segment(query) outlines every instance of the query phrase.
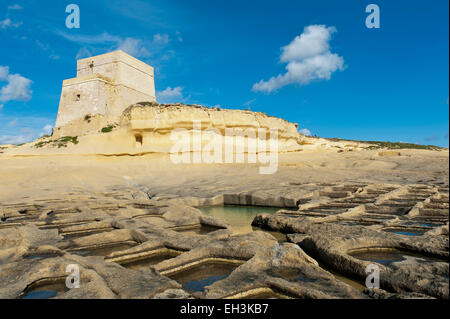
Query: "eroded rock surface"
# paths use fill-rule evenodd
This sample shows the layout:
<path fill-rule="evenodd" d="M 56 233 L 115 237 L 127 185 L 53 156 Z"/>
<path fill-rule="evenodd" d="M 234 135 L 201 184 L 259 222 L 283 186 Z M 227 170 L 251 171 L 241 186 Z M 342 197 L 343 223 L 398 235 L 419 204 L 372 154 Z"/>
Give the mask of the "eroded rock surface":
<path fill-rule="evenodd" d="M 151 191 L 131 189 L 98 194 L 78 192 L 66 194 L 68 200 L 50 199 L 26 203 L 15 203 L 1 206 L 0 241 L 0 298 L 16 298 L 26 296 L 27 292 L 46 284 L 63 285 L 67 276 L 66 267 L 72 264 L 80 266 L 81 288 L 60 290 L 54 298 L 431 298 L 448 298 L 448 188 L 442 186 L 428 187 L 417 185 L 372 184 L 332 184 L 307 187 L 296 197 L 275 201 L 278 205 L 288 207 L 299 205 L 297 210 L 280 210 L 275 214 L 258 215 L 253 223 L 264 228 L 288 234 L 289 243 L 280 243 L 270 234 L 259 231 L 233 236 L 232 229 L 226 221 L 204 215 L 198 209 L 181 203 L 198 206 L 206 203 L 251 205 L 262 200 L 248 195 L 230 194 L 207 198 L 171 196 L 151 196 Z M 380 268 L 381 290 L 364 289 L 365 268 L 375 262 Z"/>
<path fill-rule="evenodd" d="M 280 155 L 279 168 L 275 175 L 258 175 L 258 165 L 173 165 L 166 157 L 154 156 L 115 157 L 97 156 L 18 156 L 0 155 L 0 270 L 0 296 L 6 298 L 52 297 L 59 298 L 448 298 L 448 152 L 400 150 L 400 156 L 378 156 L 379 149 L 358 152 L 290 153 Z M 198 208 L 210 205 L 231 205 L 272 206 L 271 214 L 261 214 L 254 220 L 255 228 L 245 227 L 246 231 L 237 235 L 235 221 L 227 220 L 226 215 L 204 215 Z M 381 289 L 365 289 L 365 271 L 367 264 L 377 264 L 380 270 Z M 65 284 L 68 265 L 79 265 L 82 287 L 69 290 Z"/>
<path fill-rule="evenodd" d="M 308 203 L 301 205 L 298 211 L 280 211 L 274 215 L 260 215 L 255 218 L 254 224 L 263 227 L 288 233 L 288 239 L 301 247 L 310 255 L 337 272 L 363 281 L 367 277 L 366 269 L 368 265 L 376 263 L 380 269 L 381 288 L 396 293 L 413 292 L 439 298 L 448 298 L 449 285 L 448 278 L 449 267 L 448 208 L 448 187 L 429 187 L 421 185 L 341 185 L 330 187 L 313 195 Z M 378 293 L 370 296 L 380 296 Z"/>

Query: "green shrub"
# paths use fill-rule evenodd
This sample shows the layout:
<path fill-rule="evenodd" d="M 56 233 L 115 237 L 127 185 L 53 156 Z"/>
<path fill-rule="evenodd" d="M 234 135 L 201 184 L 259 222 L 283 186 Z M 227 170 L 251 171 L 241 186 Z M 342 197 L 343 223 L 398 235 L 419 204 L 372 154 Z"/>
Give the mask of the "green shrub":
<path fill-rule="evenodd" d="M 66 137 L 62 137 L 56 140 L 41 141 L 35 144 L 34 147 L 39 148 L 49 144 L 54 147 L 56 146 L 59 148 L 63 147 L 67 147 L 67 143 L 71 142 L 71 143 L 75 145 L 79 143 L 78 138 L 76 135 L 75 137 L 69 136 L 64 136 Z"/>
<path fill-rule="evenodd" d="M 437 146 L 431 145 L 424 145 L 411 143 L 395 142 L 391 142 L 371 141 L 361 141 L 369 144 L 373 144 L 368 148 L 371 149 L 383 148 L 392 149 L 414 149 L 435 150 L 439 150 L 443 148 Z"/>
<path fill-rule="evenodd" d="M 443 149 L 442 147 L 431 145 L 425 145 L 409 143 L 397 142 L 372 141 L 349 140 L 347 140 L 336 138 L 327 138 L 328 140 L 333 141 L 342 141 L 340 142 L 347 141 L 357 142 L 369 144 L 371 145 L 366 148 L 367 149 L 371 150 L 383 148 L 390 149 L 414 149 L 435 150 L 439 150 Z"/>
<path fill-rule="evenodd" d="M 34 147 L 39 148 L 43 147 L 43 146 L 48 144 L 52 142 L 53 141 L 41 141 L 37 143 L 34 145 Z"/>
<path fill-rule="evenodd" d="M 108 125 L 110 126 L 103 127 L 101 130 L 102 133 L 107 133 L 111 132 L 114 128 L 116 126 L 112 125 Z"/>

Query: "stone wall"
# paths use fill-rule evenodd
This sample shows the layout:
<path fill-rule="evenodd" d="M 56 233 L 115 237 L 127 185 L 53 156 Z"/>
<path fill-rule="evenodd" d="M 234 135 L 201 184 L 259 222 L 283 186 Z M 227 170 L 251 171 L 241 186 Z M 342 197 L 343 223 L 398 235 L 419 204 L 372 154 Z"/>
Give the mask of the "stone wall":
<path fill-rule="evenodd" d="M 72 121 L 82 118 L 89 114 L 94 115 L 99 114 L 106 115 L 109 107 L 114 108 L 114 87 L 110 79 L 106 78 L 102 78 L 95 75 L 87 75 L 75 79 L 65 80 L 63 83 L 58 114 L 55 127 L 60 127 L 65 125 Z"/>
<path fill-rule="evenodd" d="M 123 111 L 131 104 L 143 101 L 156 101 L 153 68 L 121 51 L 116 51 L 111 53 L 85 59 L 79 60 L 77 67 L 77 78 L 63 81 L 60 103 L 55 128 L 60 128 L 75 120 L 83 118 L 87 115 L 104 115 L 110 123 L 118 121 Z"/>
<path fill-rule="evenodd" d="M 110 53 L 84 59 L 77 61 L 77 77 L 88 75 L 98 74 L 112 79 L 115 85 L 119 85 L 127 87 L 154 97 L 155 96 L 154 75 L 154 69 L 150 66 L 139 60 L 119 50 Z"/>

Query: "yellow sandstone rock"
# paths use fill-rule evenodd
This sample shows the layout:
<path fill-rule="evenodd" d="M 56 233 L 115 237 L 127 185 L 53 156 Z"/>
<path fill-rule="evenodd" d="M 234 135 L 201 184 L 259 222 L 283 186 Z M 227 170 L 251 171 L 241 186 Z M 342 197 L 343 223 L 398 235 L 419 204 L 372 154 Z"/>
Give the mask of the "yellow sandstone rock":
<path fill-rule="evenodd" d="M 380 156 L 387 156 L 385 157 L 392 156 L 399 156 L 402 154 L 398 151 L 388 150 L 386 151 L 384 151 L 378 152 L 379 157 Z"/>

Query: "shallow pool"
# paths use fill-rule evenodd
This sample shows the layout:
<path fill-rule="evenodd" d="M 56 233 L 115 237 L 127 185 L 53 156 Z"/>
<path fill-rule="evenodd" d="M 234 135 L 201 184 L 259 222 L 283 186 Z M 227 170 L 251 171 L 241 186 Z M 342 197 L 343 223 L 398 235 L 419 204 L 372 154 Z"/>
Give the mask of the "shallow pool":
<path fill-rule="evenodd" d="M 29 286 L 20 297 L 22 299 L 48 299 L 52 298 L 69 290 L 66 285 L 65 279 L 61 278 L 57 279 L 50 279 L 52 278 L 36 283 Z"/>
<path fill-rule="evenodd" d="M 239 264 L 230 262 L 210 261 L 196 266 L 192 268 L 184 270 L 169 276 L 172 279 L 177 281 L 181 283 L 184 289 L 193 292 L 203 292 L 206 286 L 212 285 L 212 284 L 225 278 L 235 269 L 239 266 Z"/>
<path fill-rule="evenodd" d="M 402 263 L 419 263 L 442 262 L 446 262 L 445 260 L 438 258 L 431 257 L 422 255 L 417 253 L 407 252 L 395 249 L 374 250 L 370 250 L 363 251 L 356 253 L 352 253 L 351 256 L 361 260 L 370 261 L 382 264 L 388 266 L 394 265 Z"/>
<path fill-rule="evenodd" d="M 273 214 L 280 210 L 285 208 L 273 207 L 243 206 L 228 205 L 223 206 L 212 206 L 198 207 L 204 214 L 222 219 L 229 223 L 232 228 L 233 234 L 244 234 L 249 233 L 255 230 L 263 230 L 256 227 L 251 226 L 253 220 L 256 215 L 264 213 Z M 274 232 L 268 232 L 271 233 L 276 233 Z"/>

